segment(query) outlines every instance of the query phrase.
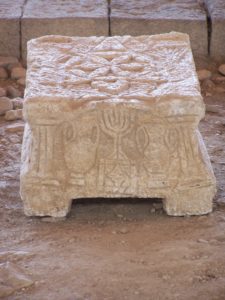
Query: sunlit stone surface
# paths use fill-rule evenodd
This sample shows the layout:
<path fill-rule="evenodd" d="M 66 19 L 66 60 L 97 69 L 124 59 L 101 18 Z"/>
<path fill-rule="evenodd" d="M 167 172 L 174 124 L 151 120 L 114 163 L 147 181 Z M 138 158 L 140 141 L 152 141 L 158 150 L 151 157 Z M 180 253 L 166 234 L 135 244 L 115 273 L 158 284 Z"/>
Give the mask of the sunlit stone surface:
<path fill-rule="evenodd" d="M 30 41 L 28 47 L 28 61 L 27 84 L 24 108 L 26 123 L 23 145 L 21 175 L 21 194 L 24 204 L 24 214 L 41 216 L 48 215 L 56 217 L 65 216 L 70 209 L 72 199 L 87 197 L 154 197 L 163 198 L 164 210 L 170 215 L 197 215 L 212 212 L 212 199 L 215 193 L 215 180 L 207 152 L 198 129 L 198 124 L 205 110 L 199 88 L 188 37 L 186 34 L 171 33 L 162 35 L 133 37 L 129 36 L 101 37 L 73 37 L 47 36 Z"/>

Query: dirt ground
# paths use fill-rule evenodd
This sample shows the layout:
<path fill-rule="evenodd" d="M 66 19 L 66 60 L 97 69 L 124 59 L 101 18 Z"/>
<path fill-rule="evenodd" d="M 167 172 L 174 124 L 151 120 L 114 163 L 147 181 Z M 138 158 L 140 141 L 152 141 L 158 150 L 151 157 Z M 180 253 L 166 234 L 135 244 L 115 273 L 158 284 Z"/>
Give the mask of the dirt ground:
<path fill-rule="evenodd" d="M 188 300 L 192 299 L 203 300 L 225 300 L 225 156 L 224 152 L 225 144 L 225 93 L 220 92 L 206 93 L 205 102 L 210 105 L 219 105 L 217 113 L 208 112 L 200 127 L 211 158 L 218 184 L 218 191 L 214 201 L 214 212 L 206 216 L 182 217 L 168 217 L 154 200 L 118 200 L 84 200 L 74 203 L 70 214 L 66 220 L 62 220 L 57 222 L 51 219 L 31 218 L 24 216 L 22 204 L 19 193 L 19 179 L 20 157 L 23 127 L 15 124 L 23 125 L 23 121 L 6 122 L 0 117 L 0 263 L 9 262 L 16 266 L 34 282 L 27 288 L 18 289 L 4 299 L 16 300 L 20 299 L 27 300 L 53 299 L 58 300 L 117 300 L 124 299 L 133 300 L 137 299 L 146 300 L 173 300 L 177 299 Z M 3 289 L 6 280 L 1 277 L 0 285 Z M 219 85 L 225 85 L 225 81 Z"/>

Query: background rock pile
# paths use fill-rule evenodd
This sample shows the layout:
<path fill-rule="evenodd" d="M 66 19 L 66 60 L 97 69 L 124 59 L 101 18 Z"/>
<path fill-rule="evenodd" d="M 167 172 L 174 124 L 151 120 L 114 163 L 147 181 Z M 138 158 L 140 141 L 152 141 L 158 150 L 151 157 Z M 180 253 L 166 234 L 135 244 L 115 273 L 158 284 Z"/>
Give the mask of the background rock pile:
<path fill-rule="evenodd" d="M 22 119 L 23 97 L 24 93 L 26 73 L 26 69 L 22 65 L 16 57 L 0 57 L 0 116 L 4 115 L 5 120 L 10 121 L 20 119 Z"/>
<path fill-rule="evenodd" d="M 217 72 L 212 72 L 207 69 L 202 69 L 198 71 L 197 72 L 199 80 L 201 84 L 202 92 L 205 96 L 210 96 L 212 92 L 219 93 L 224 93 L 225 91 L 225 64 L 221 64 L 223 65 L 220 65 L 216 71 Z"/>

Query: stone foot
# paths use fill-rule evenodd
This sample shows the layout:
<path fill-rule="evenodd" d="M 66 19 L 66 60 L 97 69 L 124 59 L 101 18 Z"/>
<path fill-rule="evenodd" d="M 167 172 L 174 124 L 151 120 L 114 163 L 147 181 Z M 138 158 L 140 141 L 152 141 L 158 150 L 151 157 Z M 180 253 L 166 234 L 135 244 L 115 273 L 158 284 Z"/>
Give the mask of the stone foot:
<path fill-rule="evenodd" d="M 215 194 L 215 186 L 205 186 L 207 187 L 189 188 L 181 189 L 172 192 L 170 196 L 165 199 L 163 203 L 164 209 L 168 215 L 175 216 L 196 215 L 200 215 L 207 214 L 211 212 L 213 207 L 212 200 Z"/>
<path fill-rule="evenodd" d="M 20 192 L 24 205 L 24 211 L 25 215 L 30 216 L 42 216 L 61 217 L 65 217 L 70 210 L 72 201 L 65 198 L 63 191 L 59 187 L 51 186 L 33 186 L 28 189 L 24 190 L 23 188 Z"/>

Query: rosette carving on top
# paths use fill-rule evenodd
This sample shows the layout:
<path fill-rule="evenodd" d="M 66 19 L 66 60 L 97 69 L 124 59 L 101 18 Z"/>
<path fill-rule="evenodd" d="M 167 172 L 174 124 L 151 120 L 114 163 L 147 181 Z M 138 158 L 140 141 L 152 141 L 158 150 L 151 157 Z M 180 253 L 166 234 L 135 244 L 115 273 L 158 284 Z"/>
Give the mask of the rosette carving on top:
<path fill-rule="evenodd" d="M 86 100 L 96 100 L 108 99 L 109 96 L 114 98 L 128 100 L 148 100 L 151 105 L 155 98 L 163 95 L 174 94 L 184 95 L 199 94 L 199 89 L 197 77 L 193 76 L 192 69 L 185 66 L 193 64 L 192 56 L 186 47 L 187 41 L 183 38 L 176 37 L 176 40 L 168 36 L 163 39 L 153 36 L 143 36 L 137 37 L 126 36 L 122 37 L 90 37 L 92 38 L 73 37 L 44 37 L 32 42 L 37 44 L 35 50 L 38 60 L 31 60 L 30 65 L 30 70 L 35 71 L 35 84 L 31 84 L 34 76 L 28 76 L 28 83 L 32 88 L 28 91 L 33 94 L 40 93 L 44 96 L 50 93 L 71 97 L 75 99 Z M 45 49 L 46 39 L 51 49 L 47 54 Z M 43 62 L 41 57 L 45 57 L 50 63 Z M 39 85 L 43 86 L 41 90 L 36 87 Z"/>

